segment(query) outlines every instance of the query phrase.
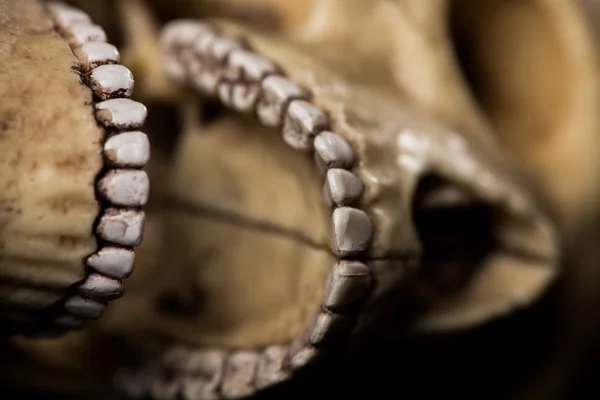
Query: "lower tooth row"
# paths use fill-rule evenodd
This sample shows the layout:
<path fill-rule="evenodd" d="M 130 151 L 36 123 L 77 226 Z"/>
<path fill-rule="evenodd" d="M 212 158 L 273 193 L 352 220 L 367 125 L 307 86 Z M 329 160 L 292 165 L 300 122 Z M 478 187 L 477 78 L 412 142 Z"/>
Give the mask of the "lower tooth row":
<path fill-rule="evenodd" d="M 142 169 L 149 160 L 150 148 L 147 136 L 139 130 L 146 120 L 147 111 L 144 105 L 129 99 L 133 91 L 134 81 L 130 71 L 119 63 L 120 57 L 116 47 L 106 42 L 106 35 L 102 28 L 93 24 L 90 17 L 82 11 L 61 3 L 51 2 L 47 7 L 56 29 L 67 42 L 79 63 L 80 72 L 94 95 L 94 104 L 97 122 L 106 130 L 108 136 L 103 148 L 105 165 L 107 169 L 96 183 L 96 190 L 105 207 L 98 221 L 95 233 L 101 245 L 97 252 L 87 258 L 85 267 L 88 271 L 87 277 L 74 288 L 74 294 L 65 301 L 62 314 L 57 316 L 51 323 L 52 328 L 64 331 L 83 328 L 85 320 L 98 318 L 103 314 L 108 301 L 118 298 L 124 293 L 122 280 L 132 273 L 135 255 L 133 248 L 141 242 L 145 216 L 140 208 L 146 203 L 149 193 L 149 178 Z"/>
<path fill-rule="evenodd" d="M 372 240 L 374 229 L 369 215 L 353 205 L 358 202 L 364 191 L 364 184 L 351 170 L 356 164 L 356 155 L 348 141 L 338 134 L 329 130 L 330 122 L 326 113 L 309 101 L 310 93 L 285 77 L 275 64 L 252 51 L 244 41 L 222 35 L 209 25 L 187 21 L 169 23 L 163 31 L 162 46 L 167 73 L 180 82 L 187 81 L 205 95 L 216 96 L 226 105 L 240 112 L 252 112 L 266 126 L 280 128 L 285 142 L 296 149 L 313 152 L 318 169 L 325 175 L 324 192 L 326 203 L 332 207 L 331 250 L 339 259 L 331 272 L 321 310 L 317 313 L 308 332 L 287 348 L 278 367 L 269 367 L 271 376 L 285 375 L 287 370 L 299 368 L 312 360 L 320 346 L 335 340 L 351 330 L 353 318 L 370 291 L 371 281 L 369 268 L 363 263 L 345 259 L 359 256 L 367 251 Z M 249 384 L 245 371 L 251 362 L 249 357 L 237 367 L 231 366 L 222 387 L 224 397 L 245 392 Z M 270 380 L 266 378 L 260 381 L 266 385 Z M 263 359 L 255 354 L 257 360 Z"/>

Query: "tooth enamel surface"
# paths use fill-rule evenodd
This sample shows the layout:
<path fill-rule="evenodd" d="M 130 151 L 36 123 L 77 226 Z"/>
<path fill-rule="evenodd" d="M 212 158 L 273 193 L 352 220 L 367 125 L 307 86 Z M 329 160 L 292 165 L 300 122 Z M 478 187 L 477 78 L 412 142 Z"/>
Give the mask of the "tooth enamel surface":
<path fill-rule="evenodd" d="M 76 23 L 84 23 L 91 24 L 91 19 L 89 15 L 82 11 L 60 4 L 57 3 L 53 4 L 48 4 L 49 9 L 53 17 L 56 21 L 56 25 L 61 29 L 66 30 L 72 25 Z"/>
<path fill-rule="evenodd" d="M 147 117 L 147 108 L 141 103 L 128 99 L 111 99 L 100 102 L 96 106 L 96 116 L 100 123 L 107 128 L 123 130 L 128 129 L 138 129 L 144 124 Z"/>
<path fill-rule="evenodd" d="M 245 47 L 244 43 L 240 40 L 235 38 L 228 37 L 224 37 L 216 36 L 209 47 L 210 57 L 219 62 L 223 62 L 230 53 L 235 50 L 239 50 Z"/>
<path fill-rule="evenodd" d="M 73 296 L 66 301 L 64 307 L 66 311 L 75 316 L 91 319 L 96 319 L 101 317 L 106 307 L 106 305 L 100 302 L 90 299 L 84 298 L 80 296 Z"/>
<path fill-rule="evenodd" d="M 112 64 L 118 63 L 120 59 L 120 54 L 116 47 L 111 44 L 102 42 L 89 42 L 83 44 L 81 47 L 74 49 L 74 54 L 79 60 L 82 72 L 88 72 L 101 65 Z"/>
<path fill-rule="evenodd" d="M 341 311 L 352 306 L 358 301 L 365 298 L 370 290 L 371 280 L 367 265 L 357 261 L 353 261 L 340 260 L 336 264 L 331 272 L 325 294 L 325 298 L 323 304 L 327 309 L 335 311 Z"/>
<path fill-rule="evenodd" d="M 257 114 L 260 121 L 265 125 L 271 127 L 279 127 L 282 123 L 285 110 L 284 108 L 292 99 L 296 99 L 304 97 L 302 89 L 294 83 L 284 77 L 277 75 L 270 75 L 261 81 L 262 95 L 257 107 Z"/>
<path fill-rule="evenodd" d="M 258 99 L 260 94 L 260 90 L 258 85 L 234 84 L 232 91 L 232 99 L 231 99 L 233 108 L 238 111 L 247 113 L 252 111 Z"/>
<path fill-rule="evenodd" d="M 341 207 L 333 210 L 332 221 L 332 232 L 331 245 L 333 253 L 337 256 L 342 257 L 347 257 L 362 253 L 369 247 L 373 234 L 373 227 L 369 216 L 363 211 L 355 208 L 347 207 Z"/>
<path fill-rule="evenodd" d="M 221 389 L 222 393 L 225 398 L 236 398 L 246 396 L 254 392 L 253 383 L 255 373 L 258 361 L 258 354 L 251 352 L 244 352 L 240 351 L 230 356 L 227 361 L 226 365 Z"/>
<path fill-rule="evenodd" d="M 123 284 L 121 281 L 104 276 L 96 273 L 91 273 L 86 279 L 78 288 L 78 292 L 84 296 L 96 300 L 110 300 L 118 298 L 123 294 Z"/>
<path fill-rule="evenodd" d="M 336 133 L 325 131 L 315 137 L 314 144 L 315 155 L 318 161 L 325 169 L 330 168 L 336 168 L 349 169 L 353 166 L 355 157 L 353 150 L 347 141 Z"/>
<path fill-rule="evenodd" d="M 103 65 L 98 67 L 91 72 L 90 79 L 91 84 L 94 94 L 103 100 L 105 100 L 117 97 L 129 97 L 133 94 L 134 80 L 132 75 L 128 68 L 121 65 Z"/>
<path fill-rule="evenodd" d="M 169 47 L 173 45 L 186 46 L 191 45 L 200 35 L 205 34 L 212 33 L 212 28 L 207 25 L 195 21 L 185 20 L 176 20 L 168 23 L 163 29 L 161 39 L 163 46 Z"/>
<path fill-rule="evenodd" d="M 100 26 L 84 22 L 75 22 L 68 27 L 67 32 L 68 43 L 72 47 L 78 47 L 89 42 L 106 42 L 107 38 L 105 31 Z"/>
<path fill-rule="evenodd" d="M 192 353 L 188 363 L 188 368 L 192 375 L 185 378 L 183 383 L 182 392 L 185 399 L 208 399 L 217 398 L 217 390 L 222 380 L 225 366 L 226 357 L 225 353 L 215 350 L 208 350 L 204 351 L 196 351 Z"/>
<path fill-rule="evenodd" d="M 141 242 L 145 216 L 142 211 L 112 209 L 106 209 L 97 227 L 97 233 L 99 237 L 107 241 L 126 246 L 136 246 Z"/>
<path fill-rule="evenodd" d="M 141 167 L 145 166 L 149 159 L 150 155 L 150 146 L 148 136 L 138 130 L 133 132 L 127 132 L 111 136 L 106 142 L 104 146 L 104 154 L 107 162 L 110 166 L 123 167 Z"/>
<path fill-rule="evenodd" d="M 327 171 L 326 182 L 331 199 L 339 206 L 349 205 L 356 201 L 361 196 L 363 189 L 363 184 L 355 175 L 348 171 L 337 168 L 332 168 Z"/>
<path fill-rule="evenodd" d="M 287 364 L 291 369 L 296 370 L 301 368 L 305 366 L 315 358 L 316 354 L 316 349 L 309 345 L 305 344 L 303 340 L 298 340 L 292 344 L 288 350 L 287 359 Z"/>
<path fill-rule="evenodd" d="M 133 250 L 111 246 L 105 246 L 96 253 L 87 258 L 87 266 L 105 275 L 118 279 L 122 279 L 127 277 L 132 273 L 135 257 L 135 253 Z"/>
<path fill-rule="evenodd" d="M 144 171 L 138 170 L 120 170 L 109 171 L 98 183 L 98 191 L 102 196 L 115 205 L 128 206 L 141 206 L 146 204 L 149 194 L 149 180 L 147 175 Z"/>
<path fill-rule="evenodd" d="M 257 81 L 269 73 L 275 73 L 277 69 L 274 64 L 265 58 L 251 51 L 240 49 L 234 49 L 229 55 L 227 66 L 227 70 L 240 71 L 242 80 Z"/>
<path fill-rule="evenodd" d="M 312 146 L 314 137 L 323 130 L 327 128 L 328 122 L 328 118 L 321 110 L 305 100 L 293 100 L 289 105 L 285 116 L 283 128 L 283 137 L 284 141 L 294 148 L 304 150 L 309 150 Z"/>
<path fill-rule="evenodd" d="M 289 372 L 284 371 L 284 363 L 287 351 L 287 348 L 282 346 L 271 346 L 267 348 L 260 354 L 254 383 L 256 388 L 259 389 L 275 384 L 284 380 L 289 377 Z"/>
<path fill-rule="evenodd" d="M 342 315 L 336 314 L 332 314 L 324 312 L 320 312 L 314 322 L 309 337 L 309 343 L 316 346 L 324 344 L 327 342 L 337 340 L 344 333 L 345 329 L 348 325 L 348 319 Z"/>

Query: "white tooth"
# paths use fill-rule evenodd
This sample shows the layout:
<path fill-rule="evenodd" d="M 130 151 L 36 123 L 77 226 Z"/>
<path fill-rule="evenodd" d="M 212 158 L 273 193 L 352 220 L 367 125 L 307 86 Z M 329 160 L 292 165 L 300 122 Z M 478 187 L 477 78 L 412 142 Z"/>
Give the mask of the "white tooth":
<path fill-rule="evenodd" d="M 314 141 L 315 156 L 318 162 L 324 169 L 335 168 L 350 169 L 354 163 L 355 157 L 353 149 L 347 141 L 337 134 L 329 131 L 325 131 L 317 135 Z"/>
<path fill-rule="evenodd" d="M 120 54 L 116 47 L 111 44 L 102 42 L 86 42 L 79 48 L 74 49 L 74 53 L 80 62 L 82 71 L 86 73 L 101 65 L 118 63 L 120 59 Z"/>
<path fill-rule="evenodd" d="M 257 114 L 261 122 L 265 125 L 271 127 L 276 127 L 282 124 L 285 108 L 292 99 L 297 99 L 305 97 L 303 91 L 298 85 L 279 75 L 272 75 L 265 78 L 261 83 L 262 91 L 262 95 L 257 107 Z"/>
<path fill-rule="evenodd" d="M 142 238 L 145 219 L 145 215 L 143 211 L 129 210 L 123 210 L 112 208 L 106 209 L 97 227 L 97 233 L 100 238 L 107 241 L 125 246 L 137 246 L 141 242 Z"/>
<path fill-rule="evenodd" d="M 91 299 L 84 298 L 80 296 L 73 296 L 66 301 L 64 306 L 66 311 L 73 315 L 80 317 L 85 318 L 95 319 L 101 317 L 103 313 L 106 306 L 105 304 Z"/>
<path fill-rule="evenodd" d="M 258 99 L 260 94 L 260 90 L 258 86 L 254 85 L 238 84 L 234 84 L 232 92 L 232 100 L 233 108 L 238 111 L 243 112 L 250 112 L 254 109 L 254 105 Z"/>
<path fill-rule="evenodd" d="M 260 55 L 250 51 L 242 49 L 233 49 L 229 55 L 227 65 L 227 69 L 238 70 L 242 72 L 242 78 L 245 80 L 254 81 L 258 81 L 266 75 L 270 73 L 275 73 L 277 70 L 275 64 Z"/>
<path fill-rule="evenodd" d="M 66 314 L 55 318 L 52 322 L 52 326 L 56 328 L 61 328 L 71 330 L 78 330 L 84 328 L 85 322 L 81 319 L 72 315 Z"/>
<path fill-rule="evenodd" d="M 283 132 L 283 138 L 286 143 L 295 148 L 303 150 L 307 150 L 311 149 L 314 137 L 328 126 L 328 118 L 321 110 L 305 100 L 293 100 L 289 105 L 284 119 Z"/>
<path fill-rule="evenodd" d="M 163 66 L 168 77 L 178 82 L 179 83 L 184 82 L 187 76 L 186 69 L 178 58 L 173 54 L 163 54 L 162 59 Z"/>
<path fill-rule="evenodd" d="M 228 358 L 225 369 L 221 391 L 225 398 L 237 398 L 246 396 L 250 394 L 254 391 L 253 384 L 256 368 L 258 361 L 258 354 L 248 351 L 240 351 L 233 354 Z"/>
<path fill-rule="evenodd" d="M 218 87 L 218 93 L 220 101 L 226 106 L 231 106 L 232 104 L 232 88 L 231 84 L 226 82 L 222 82 Z"/>
<path fill-rule="evenodd" d="M 108 128 L 123 130 L 126 129 L 138 129 L 144 124 L 147 117 L 147 108 L 141 103 L 128 99 L 109 99 L 96 104 L 96 117 L 102 125 Z"/>
<path fill-rule="evenodd" d="M 358 254 L 364 252 L 369 246 L 373 236 L 373 228 L 372 223 L 368 215 L 363 211 L 355 208 L 347 207 L 341 207 L 333 210 L 332 221 L 331 247 L 334 254 L 339 257 L 346 257 Z"/>
<path fill-rule="evenodd" d="M 212 46 L 210 46 L 210 57 L 218 62 L 223 62 L 225 59 L 233 50 L 242 49 L 246 47 L 244 42 L 241 39 L 229 37 L 217 37 L 212 41 Z"/>
<path fill-rule="evenodd" d="M 289 377 L 289 373 L 284 370 L 284 362 L 286 354 L 286 348 L 282 346 L 271 346 L 267 348 L 260 354 L 255 381 L 255 385 L 257 389 L 262 389 L 280 382 Z"/>
<path fill-rule="evenodd" d="M 104 154 L 108 164 L 111 166 L 122 167 L 143 167 L 148 162 L 150 155 L 150 146 L 148 138 L 145 134 L 139 131 L 127 132 L 111 136 L 106 142 L 104 146 Z"/>
<path fill-rule="evenodd" d="M 97 300 L 110 300 L 118 298 L 123 294 L 123 282 L 95 273 L 88 275 L 84 282 L 78 286 L 78 292 L 82 295 L 89 298 Z"/>
<path fill-rule="evenodd" d="M 370 289 L 371 281 L 368 266 L 358 261 L 339 260 L 335 265 L 330 274 L 325 292 L 323 304 L 328 310 L 340 311 L 357 303 L 359 300 L 364 299 Z"/>
<path fill-rule="evenodd" d="M 135 254 L 134 250 L 111 246 L 105 246 L 96 253 L 88 257 L 87 262 L 87 266 L 105 275 L 118 279 L 126 278 L 132 273 L 135 258 Z"/>
<path fill-rule="evenodd" d="M 128 68 L 121 65 L 102 65 L 93 70 L 90 75 L 91 88 L 95 95 L 99 97 L 100 99 L 105 100 L 117 97 L 129 97 L 133 94 L 134 80 L 132 75 Z"/>
<path fill-rule="evenodd" d="M 116 205 L 127 206 L 141 206 L 146 204 L 149 194 L 149 180 L 146 172 L 139 170 L 132 170 L 119 169 L 109 171 L 98 183 L 97 187 L 100 194 L 110 202 Z"/>
<path fill-rule="evenodd" d="M 352 173 L 343 169 L 335 168 L 327 170 L 326 184 L 328 187 L 328 191 L 331 196 L 331 199 L 339 206 L 350 205 L 358 199 L 362 193 L 363 189 L 363 183 Z"/>
<path fill-rule="evenodd" d="M 213 29 L 208 25 L 192 20 L 176 20 L 166 24 L 161 33 L 161 43 L 163 47 L 177 45 L 181 46 L 190 45 L 202 34 L 208 33 L 212 33 Z"/>
<path fill-rule="evenodd" d="M 70 25 L 66 33 L 67 41 L 72 48 L 79 47 L 88 42 L 106 42 L 107 38 L 105 31 L 100 26 L 84 22 L 75 22 Z"/>
<path fill-rule="evenodd" d="M 88 14 L 78 9 L 67 6 L 64 4 L 54 2 L 47 5 L 49 9 L 52 17 L 55 23 L 59 28 L 64 30 L 68 28 L 75 23 L 84 23 L 91 24 L 92 20 Z"/>
<path fill-rule="evenodd" d="M 220 78 L 220 71 L 216 70 L 201 70 L 197 75 L 192 78 L 193 80 L 194 87 L 205 94 L 212 95 L 216 93 L 217 88 Z"/>

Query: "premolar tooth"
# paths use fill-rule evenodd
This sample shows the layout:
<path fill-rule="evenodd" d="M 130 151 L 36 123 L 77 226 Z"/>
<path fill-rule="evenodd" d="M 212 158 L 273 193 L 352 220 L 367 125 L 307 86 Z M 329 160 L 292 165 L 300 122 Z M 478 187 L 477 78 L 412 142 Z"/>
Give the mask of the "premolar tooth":
<path fill-rule="evenodd" d="M 329 341 L 339 338 L 349 326 L 349 319 L 343 315 L 337 314 L 332 314 L 325 312 L 319 312 L 312 326 L 309 337 L 309 343 L 313 345 L 321 345 Z"/>
<path fill-rule="evenodd" d="M 122 210 L 113 208 L 109 208 L 104 211 L 97 228 L 97 233 L 100 238 L 106 241 L 126 246 L 137 246 L 141 242 L 145 218 L 144 212 L 135 210 Z"/>
<path fill-rule="evenodd" d="M 362 193 L 363 189 L 363 185 L 360 179 L 359 179 L 352 173 L 343 169 L 337 168 L 332 168 L 327 171 L 326 184 L 332 200 L 339 206 L 350 205 L 358 199 Z"/>
<path fill-rule="evenodd" d="M 57 2 L 47 3 L 48 8 L 53 19 L 57 27 L 62 30 L 66 30 L 72 25 L 76 23 L 84 23 L 91 24 L 92 20 L 88 14 L 78 9 L 70 7 Z"/>
<path fill-rule="evenodd" d="M 270 346 L 261 353 L 258 363 L 255 381 L 255 385 L 258 390 L 275 384 L 284 380 L 289 376 L 288 372 L 284 371 L 284 362 L 286 355 L 286 348 L 282 346 Z"/>
<path fill-rule="evenodd" d="M 355 208 L 347 207 L 341 207 L 333 210 L 332 223 L 332 240 L 331 247 L 334 254 L 339 257 L 346 257 L 362 253 L 369 247 L 373 234 L 373 228 L 372 223 L 368 215 L 363 211 Z"/>
<path fill-rule="evenodd" d="M 149 194 L 149 180 L 147 175 L 144 171 L 138 170 L 127 170 L 120 169 L 109 171 L 97 184 L 98 191 L 102 196 L 115 205 L 130 206 L 141 206 L 146 204 Z"/>
<path fill-rule="evenodd" d="M 80 47 L 75 49 L 74 52 L 80 63 L 82 71 L 86 73 L 101 65 L 112 64 L 118 63 L 120 59 L 120 54 L 116 47 L 111 44 L 102 42 L 89 42 L 84 44 Z"/>
<path fill-rule="evenodd" d="M 147 117 L 147 108 L 141 103 L 128 99 L 119 99 L 121 98 L 102 101 L 96 105 L 96 116 L 100 123 L 107 128 L 123 130 L 126 129 L 138 129 L 144 124 Z"/>
<path fill-rule="evenodd" d="M 106 42 L 107 38 L 105 31 L 100 26 L 86 22 L 74 22 L 66 30 L 66 35 L 69 46 L 73 47 L 79 47 L 88 42 Z"/>
<path fill-rule="evenodd" d="M 258 356 L 256 353 L 247 351 L 240 351 L 233 354 L 228 358 L 225 369 L 221 391 L 225 398 L 235 398 L 247 396 L 254 391 L 253 384 L 258 361 Z"/>
<path fill-rule="evenodd" d="M 88 257 L 87 262 L 87 266 L 105 275 L 118 279 L 122 279 L 127 277 L 132 273 L 135 257 L 135 253 L 133 250 L 110 246 L 105 246 L 96 253 Z"/>
<path fill-rule="evenodd" d="M 336 311 L 341 311 L 352 306 L 367 295 L 370 289 L 371 279 L 367 265 L 357 261 L 353 261 L 339 260 L 333 268 L 330 274 L 325 292 L 323 306 L 329 310 Z"/>
<path fill-rule="evenodd" d="M 106 306 L 105 304 L 91 299 L 84 298 L 80 296 L 73 296 L 66 301 L 64 306 L 66 311 L 73 315 L 84 318 L 89 319 L 96 319 L 102 316 L 103 313 Z"/>
<path fill-rule="evenodd" d="M 329 131 L 325 131 L 317 135 L 314 141 L 315 158 L 317 158 L 317 162 L 322 169 L 336 168 L 349 169 L 353 166 L 355 158 L 354 151 L 348 142 L 338 134 Z"/>
<path fill-rule="evenodd" d="M 298 85 L 279 75 L 270 75 L 261 81 L 262 95 L 257 105 L 257 113 L 258 117 L 263 124 L 270 127 L 277 127 L 282 124 L 285 108 L 290 101 L 294 99 L 299 99 L 305 97 L 303 91 Z"/>
<path fill-rule="evenodd" d="M 328 118 L 321 110 L 305 100 L 293 100 L 289 105 L 284 119 L 283 132 L 283 138 L 286 143 L 295 148 L 305 150 L 309 150 L 312 146 L 314 137 L 323 130 L 327 128 L 328 122 Z"/>
<path fill-rule="evenodd" d="M 121 65 L 102 65 L 93 70 L 90 75 L 90 81 L 92 90 L 96 96 L 103 100 L 106 100 L 118 97 L 129 97 L 133 94 L 134 81 L 133 77 L 129 69 Z"/>
<path fill-rule="evenodd" d="M 124 287 L 123 283 L 121 281 L 113 279 L 97 273 L 89 274 L 86 279 L 78 288 L 78 292 L 86 297 L 97 300 L 110 300 L 118 298 L 122 296 Z"/>
<path fill-rule="evenodd" d="M 150 146 L 148 138 L 145 134 L 139 131 L 127 132 L 115 135 L 111 137 L 105 142 L 104 149 L 104 155 L 109 166 L 124 167 L 141 167 L 145 166 L 149 159 L 150 155 Z"/>

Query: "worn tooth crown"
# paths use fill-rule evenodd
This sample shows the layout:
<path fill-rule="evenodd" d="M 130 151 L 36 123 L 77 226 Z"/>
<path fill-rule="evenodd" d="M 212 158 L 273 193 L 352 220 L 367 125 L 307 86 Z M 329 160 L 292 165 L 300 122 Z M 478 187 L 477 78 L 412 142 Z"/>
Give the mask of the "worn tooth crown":
<path fill-rule="evenodd" d="M 335 168 L 349 169 L 353 166 L 355 158 L 354 152 L 349 143 L 339 135 L 335 133 L 327 131 L 325 131 L 317 135 L 314 141 L 315 154 L 317 161 L 324 169 Z"/>
<path fill-rule="evenodd" d="M 116 167 L 143 167 L 148 162 L 150 155 L 150 146 L 148 136 L 138 130 L 133 132 L 127 132 L 115 135 L 111 137 L 105 142 L 104 149 L 104 154 L 108 165 Z"/>
<path fill-rule="evenodd" d="M 101 218 L 97 228 L 97 233 L 100 238 L 106 241 L 125 246 L 137 246 L 141 242 L 145 218 L 145 214 L 141 211 L 122 209 L 110 208 L 106 210 Z"/>
<path fill-rule="evenodd" d="M 341 207 L 334 210 L 332 217 L 332 230 L 331 245 L 333 253 L 340 257 L 349 257 L 366 251 L 370 244 L 373 233 L 373 227 L 369 216 L 363 211 L 355 208 L 347 207 Z"/>
<path fill-rule="evenodd" d="M 96 117 L 101 124 L 107 128 L 122 130 L 129 130 L 138 129 L 145 123 L 147 116 L 147 108 L 141 103 L 128 99 L 123 99 L 119 98 L 115 99 L 106 100 L 96 104 Z"/>
<path fill-rule="evenodd" d="M 328 124 L 328 117 L 318 108 L 307 101 L 303 100 L 293 100 L 289 105 L 285 116 L 283 128 L 283 138 L 286 143 L 295 148 L 303 150 L 308 150 L 312 148 L 313 140 L 316 135 L 327 128 Z"/>
<path fill-rule="evenodd" d="M 242 351 L 232 354 L 227 360 L 224 375 L 224 380 L 221 389 L 221 391 L 225 398 L 234 398 L 243 397 L 249 395 L 254 391 L 253 384 L 255 372 L 259 359 L 256 353 L 249 351 Z"/>
<path fill-rule="evenodd" d="M 304 92 L 299 86 L 280 75 L 269 75 L 261 82 L 262 95 L 257 106 L 257 115 L 260 121 L 265 125 L 271 127 L 278 127 L 282 124 L 285 111 L 287 106 L 292 99 L 301 99 L 306 97 Z"/>
<path fill-rule="evenodd" d="M 80 63 L 82 71 L 86 73 L 101 65 L 112 64 L 117 64 L 120 60 L 120 54 L 116 47 L 111 44 L 97 41 L 95 42 L 89 42 L 85 43 L 80 47 L 75 49 L 74 52 Z"/>
<path fill-rule="evenodd" d="M 107 38 L 105 31 L 100 26 L 84 22 L 74 22 L 66 29 L 68 42 L 71 47 L 79 47 L 89 42 L 106 42 Z"/>
<path fill-rule="evenodd" d="M 94 69 L 90 75 L 90 82 L 92 90 L 96 96 L 103 100 L 119 97 L 129 97 L 133 94 L 134 82 L 133 76 L 127 68 L 121 65 L 103 65 Z"/>
<path fill-rule="evenodd" d="M 97 185 L 98 191 L 102 196 L 113 204 L 117 205 L 126 206 L 137 207 L 145 205 L 148 199 L 149 193 L 149 179 L 146 173 L 141 170 L 128 170 L 116 169 L 108 172 L 104 177 L 100 179 Z"/>
<path fill-rule="evenodd" d="M 351 205 L 353 203 L 360 197 L 363 191 L 363 182 L 352 173 L 343 169 L 337 168 L 332 168 L 327 171 L 326 180 L 328 191 L 332 201 L 339 206 Z"/>
<path fill-rule="evenodd" d="M 107 276 L 119 279 L 127 278 L 132 273 L 135 257 L 135 253 L 133 250 L 120 247 L 110 246 L 105 246 L 96 253 L 87 259 L 87 266 Z"/>
<path fill-rule="evenodd" d="M 368 267 L 364 263 L 357 261 L 340 260 L 334 267 L 330 274 L 325 292 L 324 307 L 333 311 L 342 311 L 349 308 L 368 295 L 371 284 L 371 280 Z"/>
<path fill-rule="evenodd" d="M 91 299 L 100 301 L 105 300 L 112 300 L 122 296 L 124 287 L 123 283 L 119 280 L 113 279 L 97 273 L 91 273 L 86 279 L 78 288 L 79 293 Z"/>

